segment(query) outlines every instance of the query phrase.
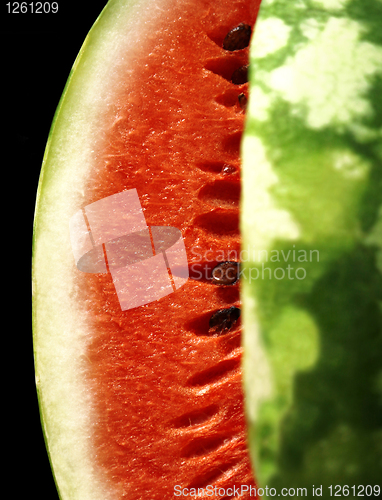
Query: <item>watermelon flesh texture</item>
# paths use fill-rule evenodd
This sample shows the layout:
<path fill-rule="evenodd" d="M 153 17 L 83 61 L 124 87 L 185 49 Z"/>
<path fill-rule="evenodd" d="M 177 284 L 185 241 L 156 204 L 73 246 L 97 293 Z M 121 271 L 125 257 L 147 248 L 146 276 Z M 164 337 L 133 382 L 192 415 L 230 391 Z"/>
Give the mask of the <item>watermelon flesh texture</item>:
<path fill-rule="evenodd" d="M 247 84 L 235 85 L 230 80 L 234 71 L 248 63 L 248 48 L 232 52 L 221 48 L 226 34 L 241 22 L 254 25 L 259 1 L 216 2 L 199 0 L 179 2 L 110 2 L 85 41 L 55 117 L 43 165 L 36 210 L 34 253 L 34 327 L 37 382 L 45 435 L 61 498 L 99 498 L 160 499 L 173 497 L 176 484 L 183 488 L 204 488 L 208 485 L 225 488 L 242 485 L 255 486 L 246 444 L 241 372 L 240 320 L 223 335 L 210 335 L 209 318 L 219 310 L 240 305 L 238 284 L 218 287 L 210 281 L 211 270 L 219 261 L 238 260 L 240 245 L 238 206 L 240 191 L 239 149 L 245 116 L 238 95 L 247 93 Z M 136 188 L 148 226 L 173 226 L 181 230 L 190 267 L 190 278 L 184 286 L 162 300 L 122 312 L 110 274 L 86 274 L 76 269 L 69 241 L 69 218 L 86 205 L 116 193 Z"/>

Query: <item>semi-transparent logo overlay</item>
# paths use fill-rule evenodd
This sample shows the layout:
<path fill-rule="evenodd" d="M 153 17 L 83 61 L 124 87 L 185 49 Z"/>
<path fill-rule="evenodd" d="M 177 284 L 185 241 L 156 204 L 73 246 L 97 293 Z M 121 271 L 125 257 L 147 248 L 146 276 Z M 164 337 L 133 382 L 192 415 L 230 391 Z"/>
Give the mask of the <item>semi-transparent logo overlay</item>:
<path fill-rule="evenodd" d="M 76 266 L 81 271 L 87 273 L 106 273 L 110 271 L 122 311 L 128 310 L 157 300 L 172 293 L 184 285 L 188 278 L 189 274 L 186 250 L 180 230 L 174 227 L 164 226 L 147 226 L 136 189 L 130 189 L 99 200 L 76 212 L 70 220 L 70 238 Z"/>

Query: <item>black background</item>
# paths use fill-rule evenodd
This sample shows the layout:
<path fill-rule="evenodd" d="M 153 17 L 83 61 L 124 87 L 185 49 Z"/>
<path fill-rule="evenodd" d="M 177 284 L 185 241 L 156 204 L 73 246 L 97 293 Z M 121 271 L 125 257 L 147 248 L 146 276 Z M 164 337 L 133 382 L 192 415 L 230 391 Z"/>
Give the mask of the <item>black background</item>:
<path fill-rule="evenodd" d="M 41 500 L 57 500 L 58 497 L 44 443 L 39 414 L 34 374 L 31 309 L 31 267 L 33 220 L 36 192 L 44 150 L 52 120 L 71 68 L 87 33 L 105 5 L 107 0 L 58 0 L 59 8 L 57 14 L 13 14 L 8 12 L 7 2 L 2 0 L 0 16 L 2 87 L 2 185 L 3 269 L 3 284 L 5 291 L 3 298 L 3 403 L 3 429 L 5 433 L 4 462 L 6 466 L 3 485 L 5 494 L 17 500 L 36 496 Z M 10 2 L 11 10 L 15 2 Z"/>

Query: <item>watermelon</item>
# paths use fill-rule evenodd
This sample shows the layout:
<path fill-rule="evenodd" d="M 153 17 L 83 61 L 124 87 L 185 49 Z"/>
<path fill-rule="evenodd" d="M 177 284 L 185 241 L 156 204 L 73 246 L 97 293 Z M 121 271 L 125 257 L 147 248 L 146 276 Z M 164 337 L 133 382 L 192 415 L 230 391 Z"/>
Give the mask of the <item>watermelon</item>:
<path fill-rule="evenodd" d="M 35 370 L 43 429 L 57 486 L 61 499 L 160 499 L 196 494 L 216 498 L 230 498 L 242 493 L 242 498 L 253 497 L 254 479 L 247 446 L 241 374 L 241 334 L 238 260 L 241 242 L 239 228 L 240 168 L 239 152 L 248 95 L 248 46 L 259 5 L 258 1 L 164 0 L 110 0 L 88 35 L 77 57 L 54 118 L 44 157 L 36 203 L 33 250 L 33 315 Z M 145 302 L 126 303 L 127 290 L 137 283 L 152 294 Z M 128 220 L 133 205 L 135 216 Z M 128 225 L 124 233 L 120 221 Z M 185 270 L 184 253 L 189 264 Z"/>
<path fill-rule="evenodd" d="M 290 2 L 282 0 L 263 0 L 250 52 L 250 96 L 247 109 L 248 118 L 242 147 L 243 161 L 243 189 L 241 227 L 243 236 L 242 265 L 244 339 L 244 378 L 246 390 L 246 406 L 251 454 L 259 485 L 268 488 L 265 496 L 272 496 L 284 488 L 298 496 L 368 496 L 380 496 L 382 472 L 382 332 L 381 326 L 382 272 L 381 247 L 382 239 L 382 154 L 381 143 L 382 121 L 382 33 L 380 29 L 382 6 L 381 1 L 325 0 Z"/>

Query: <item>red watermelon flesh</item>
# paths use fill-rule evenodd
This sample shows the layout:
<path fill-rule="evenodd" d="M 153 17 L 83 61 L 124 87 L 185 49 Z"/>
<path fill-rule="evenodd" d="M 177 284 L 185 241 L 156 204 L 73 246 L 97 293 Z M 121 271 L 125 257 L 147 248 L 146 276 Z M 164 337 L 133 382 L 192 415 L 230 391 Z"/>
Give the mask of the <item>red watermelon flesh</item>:
<path fill-rule="evenodd" d="M 116 83 L 108 111 L 94 150 L 94 170 L 86 188 L 84 205 L 125 190 L 137 189 L 148 226 L 173 226 L 180 229 L 185 243 L 191 276 L 184 286 L 161 300 L 122 312 L 111 275 L 78 273 L 76 277 L 78 301 L 88 316 L 92 341 L 88 347 L 86 375 L 96 415 L 89 433 L 93 436 L 94 460 L 118 499 L 173 499 L 176 484 L 182 488 L 206 488 L 209 484 L 226 491 L 233 486 L 254 485 L 246 441 L 241 372 L 240 320 L 221 333 L 209 328 L 210 317 L 217 311 L 240 305 L 239 285 L 215 285 L 211 279 L 211 269 L 220 261 L 238 261 L 240 248 L 239 220 L 240 170 L 239 150 L 245 115 L 240 94 L 247 94 L 247 84 L 234 84 L 231 80 L 234 72 L 248 64 L 248 48 L 233 51 L 223 50 L 223 41 L 228 32 L 242 23 L 254 26 L 259 0 L 220 0 L 169 1 L 154 31 L 145 34 L 139 48 L 134 44 L 135 69 L 124 70 L 123 61 L 116 61 Z M 210 498 L 232 498 L 227 494 L 214 494 Z"/>

